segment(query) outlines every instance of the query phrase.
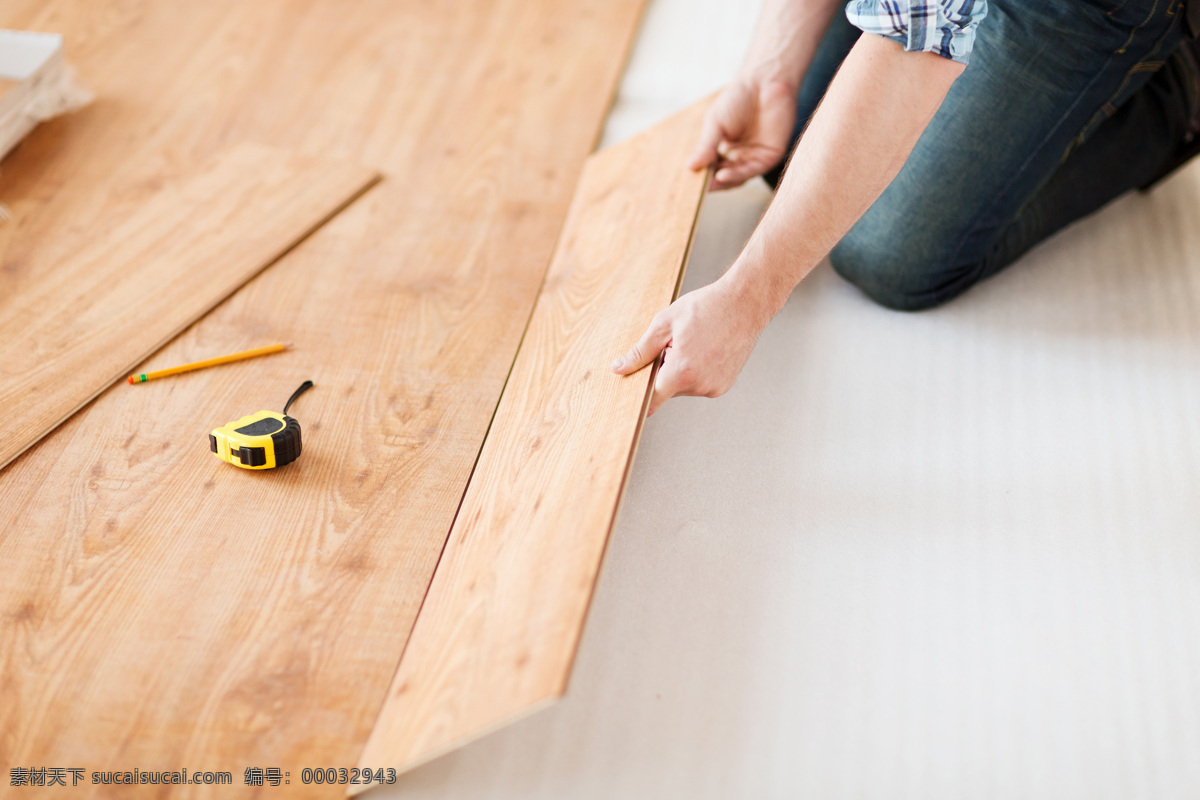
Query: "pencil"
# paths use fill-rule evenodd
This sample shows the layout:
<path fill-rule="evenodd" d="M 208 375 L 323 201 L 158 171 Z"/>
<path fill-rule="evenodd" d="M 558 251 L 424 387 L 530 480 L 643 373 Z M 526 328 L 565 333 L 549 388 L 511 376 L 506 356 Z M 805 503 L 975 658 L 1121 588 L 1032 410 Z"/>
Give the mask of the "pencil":
<path fill-rule="evenodd" d="M 292 343 L 278 343 L 245 351 L 200 361 L 162 370 L 129 376 L 128 383 L 134 384 L 190 371 L 283 351 L 292 348 Z"/>

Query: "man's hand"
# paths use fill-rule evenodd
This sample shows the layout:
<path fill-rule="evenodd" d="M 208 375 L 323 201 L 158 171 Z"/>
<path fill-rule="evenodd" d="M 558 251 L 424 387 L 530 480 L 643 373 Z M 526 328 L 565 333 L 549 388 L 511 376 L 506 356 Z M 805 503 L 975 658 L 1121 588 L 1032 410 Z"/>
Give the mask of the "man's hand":
<path fill-rule="evenodd" d="M 766 324 L 783 306 L 795 285 L 820 261 L 892 181 L 964 66 L 932 53 L 908 53 L 896 42 L 870 34 L 860 37 L 839 70 L 792 158 L 804 168 L 789 170 L 751 238 L 731 268 L 716 283 L 686 295 L 659 314 L 629 354 L 613 364 L 614 371 L 625 375 L 647 365 L 665 351 L 664 365 L 657 376 L 651 412 L 673 395 L 721 395 L 732 385 Z"/>
<path fill-rule="evenodd" d="M 719 281 L 685 295 L 656 315 L 647 330 L 627 354 L 613 361 L 612 368 L 617 374 L 628 375 L 650 364 L 663 353 L 663 363 L 657 374 L 648 414 L 652 414 L 668 399 L 675 396 L 696 396 L 717 397 L 731 388 L 769 319 L 769 315 L 756 313 L 755 304 L 737 296 L 728 280 Z"/>
<path fill-rule="evenodd" d="M 706 113 L 698 146 L 689 163 L 690 168 L 697 171 L 714 165 L 715 172 L 711 185 L 712 190 L 733 188 L 754 177 L 764 174 L 781 162 L 786 155 L 796 117 L 796 87 L 782 80 L 741 78 L 725 88 Z"/>

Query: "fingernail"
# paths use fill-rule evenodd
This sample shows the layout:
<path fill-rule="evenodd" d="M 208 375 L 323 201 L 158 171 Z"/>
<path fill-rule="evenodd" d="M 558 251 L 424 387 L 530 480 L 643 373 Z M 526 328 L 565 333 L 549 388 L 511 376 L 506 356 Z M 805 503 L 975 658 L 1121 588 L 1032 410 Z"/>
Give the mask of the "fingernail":
<path fill-rule="evenodd" d="M 619 370 L 623 367 L 624 360 L 621 356 L 612 361 L 611 365 L 611 369 L 615 370 Z"/>

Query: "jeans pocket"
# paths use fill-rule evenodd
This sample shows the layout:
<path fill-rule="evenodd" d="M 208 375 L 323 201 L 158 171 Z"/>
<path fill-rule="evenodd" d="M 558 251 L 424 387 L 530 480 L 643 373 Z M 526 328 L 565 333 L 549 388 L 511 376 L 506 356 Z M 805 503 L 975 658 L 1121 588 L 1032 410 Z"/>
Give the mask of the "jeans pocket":
<path fill-rule="evenodd" d="M 1150 48 L 1134 63 L 1128 68 L 1112 95 L 1099 106 L 1075 139 L 1071 142 L 1063 156 L 1064 160 L 1072 149 L 1090 137 L 1098 127 L 1115 114 L 1118 108 L 1142 87 L 1152 74 L 1160 68 L 1182 40 L 1182 30 L 1178 12 L 1181 6 L 1181 0 L 1156 0 L 1145 5 L 1152 6 L 1150 14 L 1134 24 L 1127 42 L 1114 55 L 1118 56 L 1126 53 L 1129 45 L 1136 41 L 1139 33 L 1145 33 L 1147 29 L 1161 25 L 1163 30 Z M 1135 10 L 1140 14 L 1145 12 L 1132 7 L 1140 4 L 1131 0 L 1113 0 L 1128 10 Z"/>
<path fill-rule="evenodd" d="M 1102 12 L 1114 23 L 1135 29 L 1150 23 L 1157 17 L 1165 16 L 1170 17 L 1175 14 L 1182 0 L 1087 0 L 1088 3 Z"/>

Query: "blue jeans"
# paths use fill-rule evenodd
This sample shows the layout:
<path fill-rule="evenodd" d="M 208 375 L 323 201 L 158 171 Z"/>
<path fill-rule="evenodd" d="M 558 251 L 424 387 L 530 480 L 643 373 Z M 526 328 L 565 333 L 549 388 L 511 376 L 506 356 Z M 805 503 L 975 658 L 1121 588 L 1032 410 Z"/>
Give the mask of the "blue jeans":
<path fill-rule="evenodd" d="M 895 179 L 829 255 L 834 269 L 882 306 L 915 311 L 945 302 L 1014 261 L 1038 242 L 1128 190 L 1148 183 L 1183 143 L 1197 95 L 1195 72 L 1178 52 L 1185 30 L 1181 0 L 990 0 L 988 16 L 981 22 L 971 59 Z M 794 143 L 859 33 L 838 13 L 821 44 L 800 90 Z M 773 186 L 779 172 L 765 176 Z"/>

